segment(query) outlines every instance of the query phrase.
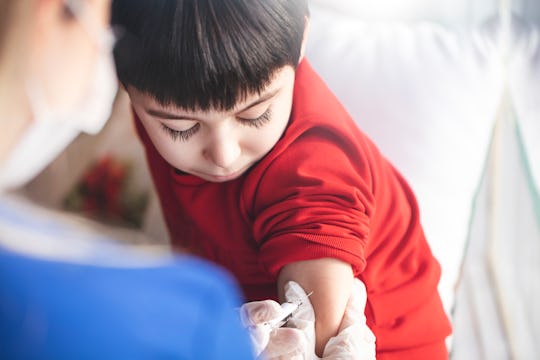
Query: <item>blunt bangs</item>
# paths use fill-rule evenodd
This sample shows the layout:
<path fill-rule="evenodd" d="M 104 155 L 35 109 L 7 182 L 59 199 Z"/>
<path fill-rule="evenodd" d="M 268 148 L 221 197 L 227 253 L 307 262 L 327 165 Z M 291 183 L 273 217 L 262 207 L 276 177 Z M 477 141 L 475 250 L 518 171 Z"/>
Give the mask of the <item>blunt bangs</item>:
<path fill-rule="evenodd" d="M 278 69 L 288 65 L 296 67 L 300 54 L 305 22 L 308 12 L 306 0 L 115 0 L 113 4 L 112 23 L 123 33 L 114 51 L 119 79 L 125 86 L 130 85 L 154 98 L 162 105 L 171 105 L 190 110 L 230 110 L 249 95 L 259 93 L 266 87 Z"/>

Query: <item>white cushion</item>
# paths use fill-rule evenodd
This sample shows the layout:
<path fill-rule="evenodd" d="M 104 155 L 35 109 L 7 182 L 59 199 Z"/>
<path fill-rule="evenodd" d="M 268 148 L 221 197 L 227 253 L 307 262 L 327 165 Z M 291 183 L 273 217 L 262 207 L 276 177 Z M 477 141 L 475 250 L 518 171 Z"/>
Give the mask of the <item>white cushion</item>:
<path fill-rule="evenodd" d="M 343 13 L 364 21 L 410 21 L 427 20 L 445 24 L 462 25 L 474 24 L 479 22 L 492 15 L 497 13 L 499 6 L 498 1 L 488 0 L 476 0 L 472 2 L 469 0 L 455 0 L 451 1 L 445 0 L 309 0 L 311 8 L 323 8 Z"/>
<path fill-rule="evenodd" d="M 485 163 L 501 89 L 500 64 L 492 60 L 493 45 L 488 34 L 480 32 L 462 33 L 450 30 L 434 23 L 422 22 L 411 23 L 362 21 L 352 13 L 330 10 L 322 0 L 311 3 L 311 28 L 306 55 L 314 67 L 338 96 L 362 129 L 372 138 L 382 151 L 406 177 L 417 195 L 420 206 L 423 226 L 433 251 L 442 265 L 443 273 L 439 289 L 447 311 L 451 309 L 454 299 L 454 290 L 465 248 L 472 205 Z"/>
<path fill-rule="evenodd" d="M 527 154 L 527 160 L 529 167 L 531 178 L 536 185 L 536 190 L 540 189 L 540 103 L 539 99 L 540 89 L 540 23 L 535 26 L 521 22 L 515 19 L 514 26 L 513 46 L 511 51 L 512 57 L 510 65 L 510 86 L 512 99 L 517 118 L 521 136 L 522 144 Z"/>

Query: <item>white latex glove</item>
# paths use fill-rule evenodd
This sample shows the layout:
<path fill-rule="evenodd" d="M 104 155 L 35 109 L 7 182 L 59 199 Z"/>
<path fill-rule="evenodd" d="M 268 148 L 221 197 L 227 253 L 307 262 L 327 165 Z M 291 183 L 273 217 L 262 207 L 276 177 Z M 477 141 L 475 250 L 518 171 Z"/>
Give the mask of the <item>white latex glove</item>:
<path fill-rule="evenodd" d="M 280 315 L 281 307 L 276 301 L 268 300 L 248 303 L 243 305 L 241 309 L 241 316 L 244 326 L 249 328 L 256 355 L 261 359 L 273 360 L 284 359 L 319 359 L 315 354 L 315 318 L 312 306 L 304 290 L 297 283 L 290 281 L 285 286 L 285 296 L 287 301 L 302 300 L 302 304 L 285 326 L 269 332 L 267 328 L 259 325 Z M 365 286 L 360 280 L 355 279 L 349 301 L 338 334 L 329 340 L 324 350 L 323 359 L 335 360 L 340 359 L 363 360 L 370 360 L 375 359 L 375 337 L 367 326 L 364 311 L 367 298 Z"/>
<path fill-rule="evenodd" d="M 281 309 L 280 304 L 272 300 L 265 300 L 246 303 L 240 308 L 240 315 L 243 326 L 248 329 L 255 355 L 259 359 L 305 359 L 304 354 L 309 350 L 309 343 L 305 334 L 299 329 L 284 327 L 277 328 L 273 330 L 261 324 L 279 317 L 281 313 Z"/>
<path fill-rule="evenodd" d="M 376 349 L 375 345 L 376 339 L 373 333 L 366 323 L 366 319 L 364 312 L 367 300 L 367 294 L 365 286 L 359 279 L 354 279 L 352 290 L 338 334 L 327 342 L 323 354 L 323 359 L 347 359 L 370 360 L 376 359 Z"/>

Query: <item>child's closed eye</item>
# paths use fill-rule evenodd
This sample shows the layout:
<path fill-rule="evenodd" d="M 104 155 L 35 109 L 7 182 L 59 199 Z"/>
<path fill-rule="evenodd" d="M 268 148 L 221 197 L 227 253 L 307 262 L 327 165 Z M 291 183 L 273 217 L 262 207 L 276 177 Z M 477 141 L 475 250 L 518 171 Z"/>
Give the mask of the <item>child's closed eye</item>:
<path fill-rule="evenodd" d="M 193 126 L 187 130 L 175 130 L 162 123 L 161 122 L 161 126 L 164 131 L 175 141 L 179 140 L 182 141 L 186 141 L 190 138 L 198 131 L 200 127 L 200 123 L 197 123 Z"/>
<path fill-rule="evenodd" d="M 244 125 L 250 126 L 252 127 L 259 128 L 268 123 L 271 119 L 272 112 L 270 106 L 264 113 L 256 118 L 250 119 L 246 118 L 238 117 L 238 121 Z"/>

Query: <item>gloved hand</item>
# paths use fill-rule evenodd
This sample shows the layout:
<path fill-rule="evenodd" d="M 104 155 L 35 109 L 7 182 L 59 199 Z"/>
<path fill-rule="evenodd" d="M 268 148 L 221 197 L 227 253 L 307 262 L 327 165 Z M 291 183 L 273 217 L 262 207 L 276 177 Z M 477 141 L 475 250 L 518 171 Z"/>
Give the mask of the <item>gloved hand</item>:
<path fill-rule="evenodd" d="M 367 300 L 367 293 L 364 283 L 358 279 L 354 279 L 352 291 L 337 335 L 329 340 L 326 345 L 323 354 L 323 359 L 347 359 L 370 360 L 376 359 L 376 349 L 375 345 L 376 339 L 373 333 L 366 323 L 366 319 L 364 312 Z"/>
<path fill-rule="evenodd" d="M 277 328 L 273 330 L 263 325 L 266 322 L 279 317 L 282 310 L 280 304 L 272 300 L 265 300 L 246 303 L 240 309 L 240 315 L 243 326 L 248 329 L 255 355 L 258 359 L 278 359 L 282 357 L 285 359 L 304 359 L 303 354 L 307 352 L 309 347 L 308 339 L 315 336 L 307 336 L 299 329 L 284 327 Z M 311 307 L 311 305 L 306 306 Z"/>
<path fill-rule="evenodd" d="M 281 359 L 319 359 L 315 354 L 315 330 L 314 326 L 315 318 L 312 306 L 304 290 L 297 283 L 290 281 L 285 286 L 285 296 L 287 301 L 301 300 L 302 304 L 285 326 L 271 331 L 261 324 L 279 316 L 281 308 L 277 302 L 269 300 L 246 303 L 241 307 L 241 318 L 244 325 L 249 328 L 256 355 L 260 359 L 274 360 Z M 375 359 L 375 337 L 367 326 L 364 311 L 367 298 L 365 286 L 360 280 L 355 279 L 349 301 L 338 334 L 329 340 L 324 350 L 323 359 L 347 359 L 370 360 Z"/>

